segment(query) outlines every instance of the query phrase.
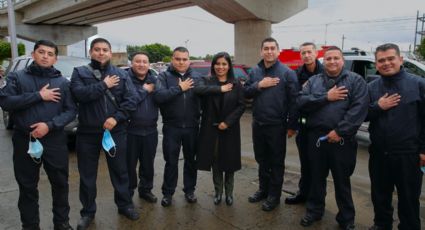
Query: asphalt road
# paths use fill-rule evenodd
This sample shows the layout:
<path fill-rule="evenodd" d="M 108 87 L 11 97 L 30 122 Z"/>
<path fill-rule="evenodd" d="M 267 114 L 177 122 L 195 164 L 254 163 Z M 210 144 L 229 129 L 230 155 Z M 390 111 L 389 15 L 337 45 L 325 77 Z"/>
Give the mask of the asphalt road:
<path fill-rule="evenodd" d="M 211 172 L 199 172 L 197 189 L 198 203 L 194 204 L 189 204 L 185 202 L 182 190 L 182 162 L 180 166 L 180 174 L 177 191 L 173 198 L 173 206 L 164 209 L 159 203 L 151 204 L 145 202 L 136 196 L 133 198 L 135 205 L 141 212 L 141 218 L 137 221 L 130 221 L 118 215 L 113 200 L 113 192 L 104 157 L 100 158 L 97 184 L 98 188 L 98 194 L 97 198 L 98 210 L 94 223 L 90 229 L 296 229 L 306 229 L 299 225 L 300 218 L 304 215 L 305 209 L 303 205 L 288 206 L 284 204 L 284 198 L 296 190 L 299 177 L 299 161 L 298 156 L 293 138 L 288 141 L 284 187 L 280 207 L 270 213 L 262 212 L 260 204 L 250 204 L 246 198 L 258 189 L 257 168 L 253 155 L 251 133 L 251 116 L 248 110 L 241 119 L 242 137 L 242 150 L 243 168 L 235 174 L 235 202 L 233 206 L 229 207 L 224 204 L 216 206 L 212 202 L 213 192 Z M 0 128 L 0 229 L 20 229 L 19 213 L 17 208 L 18 188 L 14 178 L 12 159 L 11 132 L 5 129 L 1 120 Z M 356 223 L 357 229 L 366 229 L 373 223 L 373 209 L 370 199 L 370 188 L 367 165 L 368 157 L 367 149 L 365 144 L 360 143 L 358 152 L 356 169 L 352 179 L 352 188 L 356 211 Z M 79 211 L 81 205 L 78 199 L 79 179 L 75 153 L 70 152 L 70 175 L 69 179 L 70 189 L 69 199 L 71 207 L 70 220 L 71 225 L 75 227 L 79 217 Z M 43 229 L 53 229 L 52 223 L 50 186 L 45 173 L 42 169 L 39 185 L 40 201 L 41 225 Z M 307 229 L 338 229 L 335 217 L 337 210 L 331 175 L 328 182 L 325 214 L 323 220 Z M 161 199 L 160 188 L 162 181 L 164 162 L 162 155 L 161 143 L 159 144 L 155 164 L 155 180 L 153 192 Z M 421 209 L 422 226 L 425 226 L 425 192 L 422 192 Z M 163 142 L 160 134 L 159 143 Z"/>

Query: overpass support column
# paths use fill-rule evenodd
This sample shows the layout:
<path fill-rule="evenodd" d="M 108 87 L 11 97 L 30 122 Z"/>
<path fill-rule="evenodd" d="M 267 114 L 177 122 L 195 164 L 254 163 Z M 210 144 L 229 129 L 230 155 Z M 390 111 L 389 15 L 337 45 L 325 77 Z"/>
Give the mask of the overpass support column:
<path fill-rule="evenodd" d="M 262 40 L 271 35 L 271 22 L 269 21 L 257 19 L 252 19 L 248 20 L 243 20 L 235 22 L 235 63 L 246 64 L 250 66 L 257 64 L 260 58 L 261 42 Z"/>
<path fill-rule="evenodd" d="M 58 55 L 61 55 L 66 56 L 67 54 L 67 45 L 57 45 L 58 47 Z"/>

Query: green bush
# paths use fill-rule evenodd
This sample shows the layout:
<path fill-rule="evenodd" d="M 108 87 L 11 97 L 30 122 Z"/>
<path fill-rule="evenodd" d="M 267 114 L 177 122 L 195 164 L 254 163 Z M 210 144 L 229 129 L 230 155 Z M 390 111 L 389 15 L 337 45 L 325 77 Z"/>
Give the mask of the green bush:
<path fill-rule="evenodd" d="M 9 42 L 4 41 L 0 41 L 0 61 L 1 61 L 7 58 L 11 58 L 11 47 Z M 23 43 L 19 43 L 18 46 L 18 56 L 26 54 L 25 53 L 25 46 Z"/>

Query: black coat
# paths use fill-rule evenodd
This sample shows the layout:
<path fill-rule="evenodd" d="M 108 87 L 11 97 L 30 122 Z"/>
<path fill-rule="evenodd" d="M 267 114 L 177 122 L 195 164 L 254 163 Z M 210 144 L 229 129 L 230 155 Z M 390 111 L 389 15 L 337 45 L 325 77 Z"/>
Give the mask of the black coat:
<path fill-rule="evenodd" d="M 201 170 L 210 170 L 212 165 L 215 148 L 218 140 L 218 169 L 225 172 L 233 172 L 241 169 L 241 152 L 240 119 L 245 109 L 244 98 L 244 94 L 242 86 L 239 82 L 234 81 L 232 90 L 223 94 L 220 89 L 221 85 L 216 77 L 207 77 L 200 81 L 199 85 L 195 87 L 195 93 L 202 96 L 202 114 L 200 134 L 198 145 L 197 168 Z M 217 127 L 220 122 L 225 122 L 228 126 L 227 130 L 221 131 Z M 222 106 L 220 104 L 222 93 L 223 97 Z"/>
<path fill-rule="evenodd" d="M 183 92 L 179 85 L 179 79 L 183 81 L 189 78 L 193 79 L 195 87 L 201 76 L 196 72 L 189 68 L 183 76 L 175 70 L 173 66 L 170 66 L 166 71 L 159 74 L 157 84 L 154 91 L 154 101 L 156 102 L 160 109 L 163 124 L 175 127 L 186 128 L 190 127 L 194 128 L 199 126 L 200 107 L 199 98 L 194 94 L 192 89 Z"/>
<path fill-rule="evenodd" d="M 109 64 L 102 68 L 99 65 L 96 61 L 92 60 L 90 65 L 95 69 L 99 69 L 102 75 L 102 80 L 96 79 L 92 72 L 85 66 L 75 67 L 71 79 L 71 92 L 73 93 L 75 100 L 79 103 L 78 120 L 79 118 L 78 131 L 80 133 L 103 133 L 103 124 L 109 117 L 113 117 L 118 123 L 111 132 L 115 132 L 126 129 L 130 112 L 135 110 L 137 106 L 137 98 L 132 81 L 130 80 L 126 71 Z M 107 86 L 103 79 L 108 75 L 114 75 L 118 76 L 120 80 L 118 85 L 111 88 L 109 90 L 114 97 L 118 106 L 118 108 L 106 94 Z"/>
<path fill-rule="evenodd" d="M 369 83 L 368 88 L 370 101 L 368 117 L 366 118 L 370 121 L 369 128 L 372 152 L 378 151 L 390 154 L 409 154 L 421 152 L 425 152 L 425 80 L 420 77 L 411 74 L 402 69 L 400 72 L 392 76 L 381 77 L 376 80 Z M 399 105 L 388 110 L 383 110 L 378 106 L 378 101 L 385 93 L 392 94 L 397 93 L 402 96 Z"/>
<path fill-rule="evenodd" d="M 330 85 L 329 76 L 325 73 L 312 76 L 303 87 L 301 94 L 298 98 L 298 104 L 301 112 L 306 113 L 308 117 L 306 126 L 307 128 L 326 133 L 334 129 L 338 135 L 342 137 L 354 137 L 359 127 L 366 118 L 369 101 L 367 88 L 367 84 L 361 76 L 348 70 L 343 70 L 335 80 L 336 87 L 345 86 L 348 91 L 348 96 L 346 100 L 330 101 L 327 100 L 327 95 Z"/>
<path fill-rule="evenodd" d="M 53 67 L 49 68 L 43 68 L 34 63 L 24 69 L 16 72 L 9 72 L 7 79 L 7 83 L 4 87 L 0 89 L 0 106 L 3 110 L 11 112 L 15 129 L 24 132 L 31 132 L 30 126 L 38 122 L 45 122 L 49 128 L 50 132 L 54 130 L 63 131 L 64 126 L 74 120 L 77 112 L 77 108 L 72 98 L 70 90 L 69 81 L 57 70 Z M 44 101 L 39 93 L 40 89 L 49 83 L 49 89 L 56 88 L 60 88 L 61 99 L 57 104 L 50 101 Z"/>

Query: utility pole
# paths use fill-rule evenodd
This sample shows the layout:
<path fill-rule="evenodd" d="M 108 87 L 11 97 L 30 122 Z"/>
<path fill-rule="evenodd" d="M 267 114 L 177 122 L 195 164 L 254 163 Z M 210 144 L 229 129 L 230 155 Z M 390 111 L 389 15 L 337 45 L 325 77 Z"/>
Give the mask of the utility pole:
<path fill-rule="evenodd" d="M 342 43 L 341 50 L 344 50 L 344 42 L 346 38 L 343 33 L 342 38 Z"/>
<path fill-rule="evenodd" d="M 16 30 L 15 16 L 14 7 L 12 0 L 7 0 L 8 20 L 8 32 L 10 37 L 11 51 L 12 60 L 18 57 L 17 43 Z"/>
<path fill-rule="evenodd" d="M 417 17 L 415 29 L 414 44 L 414 48 L 413 46 L 414 52 L 418 49 L 417 48 L 424 38 L 425 32 L 424 28 L 425 18 L 425 14 L 422 15 L 422 17 L 419 17 L 419 11 L 417 11 Z M 418 43 L 417 39 L 417 36 L 420 35 L 420 39 Z M 419 23 L 421 23 L 421 29 L 418 29 Z"/>

